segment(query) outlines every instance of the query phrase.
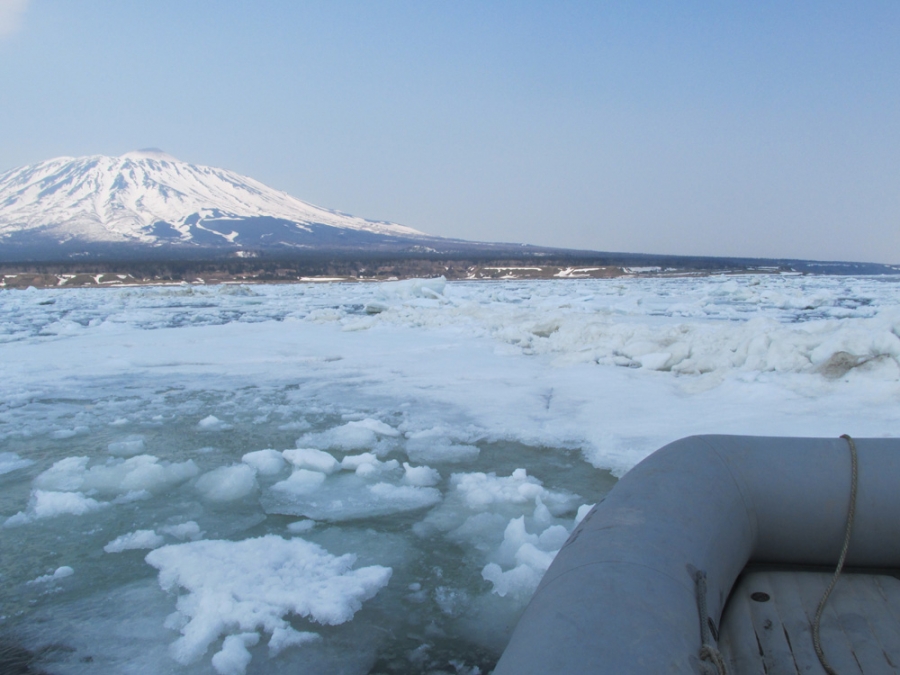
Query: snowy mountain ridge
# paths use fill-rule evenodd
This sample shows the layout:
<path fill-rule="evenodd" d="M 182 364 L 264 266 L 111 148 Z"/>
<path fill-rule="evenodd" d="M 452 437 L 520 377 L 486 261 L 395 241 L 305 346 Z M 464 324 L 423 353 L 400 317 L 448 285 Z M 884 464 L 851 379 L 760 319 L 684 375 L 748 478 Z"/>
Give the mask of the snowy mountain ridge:
<path fill-rule="evenodd" d="M 183 162 L 155 148 L 125 153 L 120 156 L 61 157 L 0 173 L 0 243 L 16 243 L 37 238 L 47 242 L 82 242 L 86 244 L 193 245 L 237 247 L 261 244 L 309 247 L 326 231 L 328 236 L 360 234 L 414 239 L 428 237 L 419 231 L 393 223 L 365 219 L 314 206 L 233 171 Z"/>

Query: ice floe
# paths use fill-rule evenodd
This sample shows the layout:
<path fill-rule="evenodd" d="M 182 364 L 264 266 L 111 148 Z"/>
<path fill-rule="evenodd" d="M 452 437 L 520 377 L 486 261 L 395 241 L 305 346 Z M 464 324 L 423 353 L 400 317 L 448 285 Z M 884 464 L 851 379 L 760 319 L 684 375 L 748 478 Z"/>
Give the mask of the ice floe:
<path fill-rule="evenodd" d="M 327 478 L 323 473 L 300 469 L 294 472 L 291 477 L 274 485 L 262 498 L 262 503 L 268 514 L 303 516 L 315 520 L 337 522 L 403 513 L 433 506 L 441 500 L 441 492 L 435 488 L 403 485 L 380 481 L 372 483 L 366 474 L 360 475 L 359 468 L 373 466 L 364 462 L 352 475 L 345 472 Z"/>
<path fill-rule="evenodd" d="M 282 453 L 285 459 L 298 469 L 307 469 L 328 474 L 332 473 L 339 468 L 339 464 L 335 458 L 330 454 L 326 452 L 314 449 L 304 448 L 286 450 Z"/>
<path fill-rule="evenodd" d="M 197 480 L 195 486 L 205 499 L 212 502 L 228 502 L 242 499 L 257 490 L 256 471 L 250 466 L 242 463 L 228 466 L 219 467 L 200 476 Z"/>
<path fill-rule="evenodd" d="M 126 550 L 143 549 L 153 549 L 163 545 L 166 539 L 152 530 L 139 530 L 121 535 L 112 541 L 105 545 L 103 550 L 108 553 L 119 553 Z"/>
<path fill-rule="evenodd" d="M 0 475 L 8 473 L 30 466 L 34 463 L 33 460 L 25 459 L 21 458 L 18 454 L 10 452 L 2 452 L 0 455 Z"/>
<path fill-rule="evenodd" d="M 131 435 L 122 440 L 109 443 L 107 447 L 108 451 L 111 455 L 126 457 L 143 454 L 145 446 L 143 437 L 139 435 Z"/>
<path fill-rule="evenodd" d="M 187 521 L 175 525 L 171 525 L 160 528 L 160 532 L 167 534 L 179 540 L 196 540 L 204 535 L 196 521 Z"/>
<path fill-rule="evenodd" d="M 335 625 L 349 621 L 362 605 L 388 583 L 392 569 L 375 565 L 353 569 L 356 559 L 354 555 L 333 556 L 319 546 L 298 538 L 286 539 L 273 535 L 235 541 L 210 540 L 167 546 L 154 550 L 146 556 L 147 563 L 158 569 L 160 585 L 167 591 L 180 593 L 168 625 L 179 630 L 182 636 L 171 645 L 170 652 L 175 660 L 185 665 L 198 661 L 218 637 L 225 636 L 222 647 L 212 658 L 213 667 L 222 675 L 243 673 L 251 658 L 246 648 L 256 642 L 262 633 L 267 633 L 272 651 L 276 654 L 290 645 L 300 645 L 316 638 L 310 635 L 313 631 L 296 631 L 287 620 L 292 616 L 303 617 L 320 624 Z"/>
<path fill-rule="evenodd" d="M 285 465 L 285 461 L 281 453 L 273 449 L 265 449 L 244 454 L 241 458 L 242 462 L 248 465 L 261 475 L 269 476 L 279 474 Z"/>
<path fill-rule="evenodd" d="M 72 576 L 74 573 L 74 569 L 69 566 L 60 566 L 52 574 L 42 575 L 26 583 L 30 585 L 37 584 L 45 584 Z"/>
<path fill-rule="evenodd" d="M 35 478 L 34 487 L 44 490 L 96 492 L 102 495 L 120 495 L 137 491 L 160 492 L 197 475 L 199 471 L 193 460 L 171 463 L 150 455 L 139 455 L 126 459 L 109 459 L 102 463 L 96 463 L 89 467 L 90 458 L 84 456 L 68 457 L 56 462 L 48 469 Z"/>
<path fill-rule="evenodd" d="M 108 502 L 101 502 L 77 492 L 70 492 L 50 491 L 37 489 L 32 491 L 26 510 L 18 513 L 6 519 L 4 526 L 9 527 L 27 524 L 33 521 L 65 515 L 73 515 L 80 516 L 109 506 Z"/>
<path fill-rule="evenodd" d="M 305 446 L 326 450 L 333 449 L 347 452 L 363 450 L 379 450 L 384 451 L 394 446 L 389 441 L 401 434 L 395 429 L 377 420 L 367 419 L 349 422 L 323 432 L 309 433 L 297 439 L 298 448 Z"/>

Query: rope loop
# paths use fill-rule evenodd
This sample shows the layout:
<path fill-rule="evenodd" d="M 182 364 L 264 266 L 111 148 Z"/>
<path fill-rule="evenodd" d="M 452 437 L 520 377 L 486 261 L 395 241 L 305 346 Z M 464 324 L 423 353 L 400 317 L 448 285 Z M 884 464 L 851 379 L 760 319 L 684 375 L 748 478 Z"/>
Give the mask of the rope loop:
<path fill-rule="evenodd" d="M 701 646 L 699 652 L 699 656 L 704 673 L 710 675 L 727 675 L 724 659 L 716 646 L 712 643 L 709 626 L 706 598 L 706 571 L 696 570 L 694 577 L 696 587 L 698 611 L 700 620 L 701 638 Z"/>
<path fill-rule="evenodd" d="M 838 675 L 826 659 L 821 645 L 820 634 L 820 622 L 827 601 L 837 582 L 842 570 L 848 552 L 855 515 L 858 479 L 858 462 L 857 451 L 854 441 L 847 433 L 840 437 L 848 442 L 851 458 L 851 481 L 850 502 L 847 519 L 844 541 L 835 572 L 818 606 L 813 624 L 812 634 L 814 649 L 823 668 L 828 675 Z"/>

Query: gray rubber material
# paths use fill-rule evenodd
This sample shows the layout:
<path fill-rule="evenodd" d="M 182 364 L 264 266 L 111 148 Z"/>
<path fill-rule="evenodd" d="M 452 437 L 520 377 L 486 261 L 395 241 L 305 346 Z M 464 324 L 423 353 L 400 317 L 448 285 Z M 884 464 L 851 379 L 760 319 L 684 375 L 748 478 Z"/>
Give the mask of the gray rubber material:
<path fill-rule="evenodd" d="M 836 565 L 843 542 L 850 496 L 851 458 L 845 439 L 779 438 L 736 436 L 694 436 L 667 445 L 630 470 L 576 528 L 548 570 L 518 624 L 493 675 L 700 674 L 700 632 L 694 574 L 697 569 L 707 572 L 709 617 L 718 625 L 723 606 L 738 575 L 749 561 L 794 564 Z M 855 439 L 858 450 L 859 480 L 855 522 L 846 565 L 900 568 L 900 439 Z"/>

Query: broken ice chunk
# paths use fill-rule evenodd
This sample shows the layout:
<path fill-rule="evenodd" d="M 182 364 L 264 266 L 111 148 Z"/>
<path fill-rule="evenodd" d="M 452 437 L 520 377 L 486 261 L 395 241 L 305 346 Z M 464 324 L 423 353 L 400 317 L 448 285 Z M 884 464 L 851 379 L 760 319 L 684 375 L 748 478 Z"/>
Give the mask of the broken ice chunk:
<path fill-rule="evenodd" d="M 170 655 L 183 666 L 196 662 L 220 636 L 224 636 L 223 647 L 213 658 L 213 666 L 219 673 L 243 673 L 251 658 L 247 647 L 255 644 L 260 632 L 271 633 L 270 647 L 274 652 L 315 639 L 311 634 L 294 631 L 284 617 L 291 614 L 324 624 L 335 625 L 350 621 L 363 604 L 388 583 L 392 573 L 391 568 L 375 565 L 352 570 L 357 558 L 353 555 L 333 556 L 319 546 L 299 538 L 286 539 L 273 535 L 239 541 L 208 540 L 165 546 L 149 553 L 144 560 L 159 570 L 159 584 L 165 591 L 185 593 L 178 597 L 175 614 L 165 623 L 183 635 L 170 646 Z"/>
<path fill-rule="evenodd" d="M 300 448 L 285 450 L 282 454 L 285 459 L 299 469 L 307 469 L 328 474 L 332 473 L 338 469 L 338 461 L 330 454 L 320 450 L 308 448 Z"/>
<path fill-rule="evenodd" d="M 113 455 L 124 457 L 128 457 L 141 454 L 144 450 L 144 437 L 137 435 L 131 435 L 120 441 L 109 443 L 107 447 L 109 453 Z"/>
<path fill-rule="evenodd" d="M 261 501 L 267 513 L 274 514 L 303 516 L 316 520 L 335 522 L 395 514 L 432 506 L 441 500 L 441 493 L 435 488 L 404 485 L 398 486 L 383 481 L 373 485 L 360 475 L 344 473 L 324 480 L 324 475 L 316 472 L 305 472 L 322 478 L 304 492 L 293 488 L 289 479 L 275 485 L 263 495 Z M 312 480 L 312 476 L 305 476 L 297 482 L 305 486 L 306 482 Z"/>
<path fill-rule="evenodd" d="M 325 480 L 326 476 L 321 472 L 304 469 L 296 469 L 290 477 L 273 485 L 270 490 L 284 494 L 286 496 L 292 496 L 297 497 L 310 494 L 316 491 L 322 484 Z"/>
<path fill-rule="evenodd" d="M 242 456 L 241 461 L 253 468 L 261 475 L 274 475 L 280 472 L 284 466 L 284 459 L 281 453 L 273 449 L 266 449 L 247 453 Z"/>
<path fill-rule="evenodd" d="M 153 530 L 139 530 L 119 536 L 104 547 L 104 551 L 108 553 L 118 553 L 126 550 L 141 549 L 153 549 L 163 545 L 165 539 Z"/>
<path fill-rule="evenodd" d="M 405 461 L 403 464 L 405 471 L 403 482 L 408 485 L 412 485 L 422 487 L 430 487 L 435 485 L 440 482 L 440 472 L 427 466 L 414 467 Z"/>
<path fill-rule="evenodd" d="M 236 464 L 230 466 L 220 467 L 204 474 L 197 480 L 196 487 L 207 500 L 215 502 L 228 502 L 243 498 L 255 490 L 257 486 L 254 470 L 245 464 Z"/>

